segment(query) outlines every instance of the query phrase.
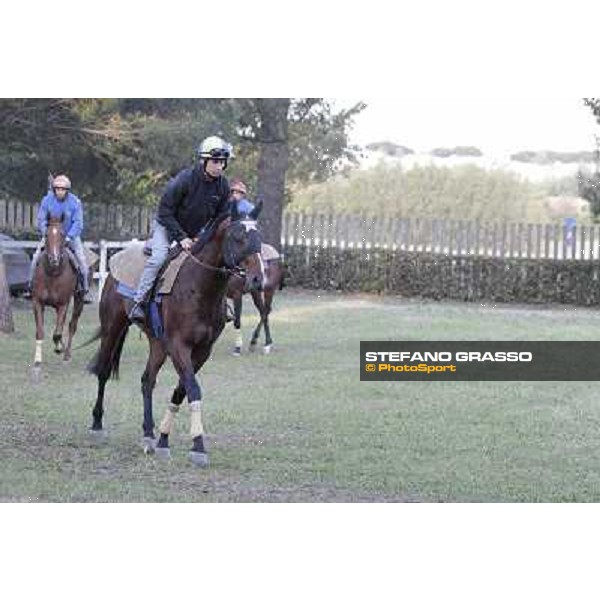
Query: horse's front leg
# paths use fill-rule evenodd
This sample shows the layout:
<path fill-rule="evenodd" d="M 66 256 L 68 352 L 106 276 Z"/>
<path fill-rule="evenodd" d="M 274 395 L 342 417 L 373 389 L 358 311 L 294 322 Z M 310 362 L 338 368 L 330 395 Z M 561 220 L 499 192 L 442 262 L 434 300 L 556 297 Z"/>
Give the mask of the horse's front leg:
<path fill-rule="evenodd" d="M 36 326 L 36 344 L 34 360 L 34 368 L 39 369 L 42 363 L 42 351 L 44 336 L 44 305 L 39 300 L 33 299 L 33 308 Z"/>
<path fill-rule="evenodd" d="M 144 410 L 143 427 L 143 449 L 146 454 L 153 453 L 155 449 L 154 421 L 153 416 L 152 396 L 156 381 L 157 375 L 164 362 L 166 357 L 166 353 L 162 344 L 159 340 L 150 338 L 150 352 L 145 370 L 141 379 Z"/>
<path fill-rule="evenodd" d="M 54 349 L 55 353 L 59 354 L 63 352 L 64 348 L 62 337 L 63 332 L 67 314 L 69 302 L 65 305 L 59 305 L 56 309 L 57 317 L 55 330 L 53 335 Z"/>
<path fill-rule="evenodd" d="M 190 435 L 192 439 L 192 447 L 190 453 L 190 458 L 195 465 L 202 467 L 208 466 L 208 458 L 204 444 L 204 431 L 201 413 L 201 407 L 202 391 L 195 374 L 204 363 L 210 352 L 210 347 L 206 345 L 195 348 L 193 359 L 191 349 L 180 341 L 176 341 L 173 345 L 171 352 L 173 363 L 179 375 L 181 384 L 185 390 L 191 411 Z"/>
<path fill-rule="evenodd" d="M 157 456 L 164 457 L 170 457 L 169 436 L 172 430 L 175 418 L 186 395 L 185 387 L 180 383 L 176 388 L 173 393 L 162 420 L 159 426 L 159 430 L 160 436 L 155 449 Z"/>

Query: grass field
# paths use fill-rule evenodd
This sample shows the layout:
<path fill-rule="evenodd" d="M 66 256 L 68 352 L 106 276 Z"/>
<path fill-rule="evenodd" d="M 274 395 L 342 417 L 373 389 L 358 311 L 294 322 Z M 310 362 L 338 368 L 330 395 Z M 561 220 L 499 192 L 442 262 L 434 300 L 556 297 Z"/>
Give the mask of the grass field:
<path fill-rule="evenodd" d="M 32 383 L 29 367 L 34 352 L 34 322 L 27 304 L 15 302 L 16 334 L 0 336 L 0 500 L 5 501 L 193 501 L 247 502 L 442 501 L 600 501 L 600 385 L 592 382 L 463 383 L 368 383 L 359 381 L 359 341 L 370 339 L 595 340 L 600 332 L 600 313 L 595 310 L 560 306 L 542 308 L 426 302 L 402 299 L 287 291 L 277 297 L 271 323 L 276 347 L 270 356 L 246 354 L 238 360 L 228 354 L 235 335 L 227 328 L 202 376 L 205 403 L 204 416 L 211 466 L 201 471 L 187 461 L 189 414 L 185 409 L 178 415 L 172 439 L 172 458 L 166 461 L 141 453 L 142 407 L 139 379 L 145 362 L 147 343 L 132 329 L 124 350 L 120 381 L 108 384 L 106 410 L 107 441 L 101 445 L 87 437 L 96 384 L 83 370 L 96 346 L 75 352 L 72 364 L 64 364 L 46 348 L 42 382 Z M 162 370 L 155 393 L 155 420 L 159 421 L 176 379 L 170 363 Z M 96 306 L 88 306 L 75 343 L 88 339 L 97 326 Z M 256 318 L 249 305 L 245 307 L 245 338 Z"/>

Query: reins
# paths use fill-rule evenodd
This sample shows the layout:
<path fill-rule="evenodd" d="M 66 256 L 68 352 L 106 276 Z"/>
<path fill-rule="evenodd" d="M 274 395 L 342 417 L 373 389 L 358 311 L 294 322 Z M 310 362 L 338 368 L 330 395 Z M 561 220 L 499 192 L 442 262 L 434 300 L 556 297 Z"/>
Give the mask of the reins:
<path fill-rule="evenodd" d="M 245 275 L 241 274 L 245 271 L 237 266 L 232 268 L 226 267 L 216 267 L 212 265 L 207 264 L 203 262 L 196 257 L 189 251 L 182 248 L 182 251 L 197 264 L 209 270 L 220 273 L 224 275 L 237 277 L 241 279 L 245 279 Z"/>

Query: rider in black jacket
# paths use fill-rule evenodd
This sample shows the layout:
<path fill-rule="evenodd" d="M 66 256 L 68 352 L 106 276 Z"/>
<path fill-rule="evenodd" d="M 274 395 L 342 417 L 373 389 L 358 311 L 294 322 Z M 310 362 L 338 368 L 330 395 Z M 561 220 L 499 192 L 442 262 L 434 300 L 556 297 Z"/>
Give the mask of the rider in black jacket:
<path fill-rule="evenodd" d="M 135 303 L 129 315 L 130 319 L 144 319 L 144 312 L 141 306 L 169 252 L 169 248 L 174 242 L 189 251 L 193 243 L 193 239 L 210 220 L 229 210 L 229 182 L 222 173 L 226 169 L 228 160 L 233 157 L 231 146 L 218 137 L 212 136 L 203 141 L 197 150 L 198 163 L 193 167 L 184 169 L 168 184 L 159 204 L 151 242 L 152 254 L 147 261 L 134 298 Z"/>

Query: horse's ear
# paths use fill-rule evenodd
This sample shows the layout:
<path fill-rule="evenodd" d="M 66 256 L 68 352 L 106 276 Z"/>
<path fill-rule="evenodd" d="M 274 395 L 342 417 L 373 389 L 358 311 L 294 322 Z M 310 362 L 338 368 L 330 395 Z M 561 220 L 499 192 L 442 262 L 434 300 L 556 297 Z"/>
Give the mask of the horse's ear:
<path fill-rule="evenodd" d="M 257 219 L 260 214 L 263 207 L 263 202 L 261 198 L 255 207 L 249 214 L 250 219 L 255 220 Z"/>
<path fill-rule="evenodd" d="M 232 220 L 237 220 L 240 218 L 240 214 L 238 210 L 238 207 L 237 202 L 233 201 L 232 203 L 231 201 L 230 213 Z"/>

